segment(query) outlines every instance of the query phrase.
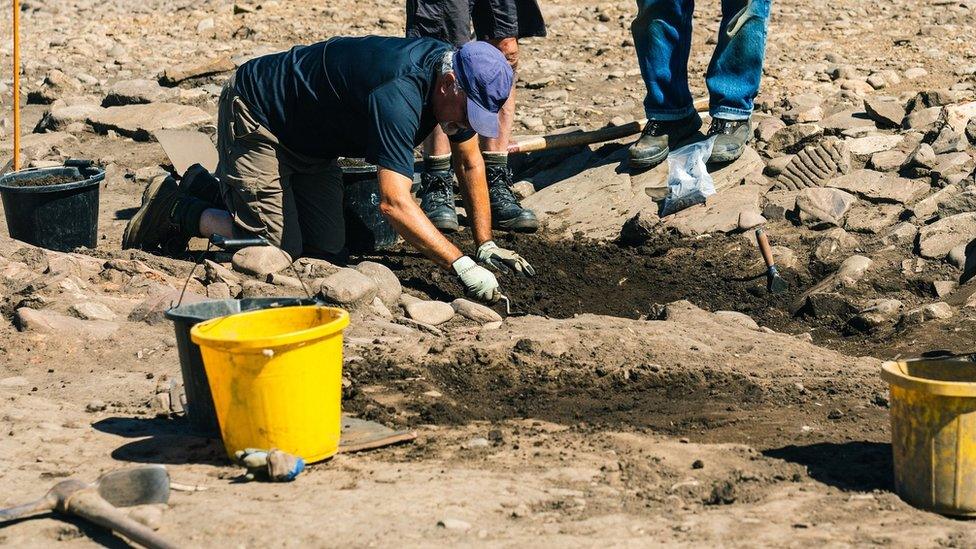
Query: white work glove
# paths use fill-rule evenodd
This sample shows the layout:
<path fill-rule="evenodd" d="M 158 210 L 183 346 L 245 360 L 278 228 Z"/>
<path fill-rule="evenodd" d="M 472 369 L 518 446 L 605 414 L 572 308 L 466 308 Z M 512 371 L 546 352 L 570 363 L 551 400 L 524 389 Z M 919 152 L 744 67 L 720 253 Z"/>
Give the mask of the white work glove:
<path fill-rule="evenodd" d="M 534 276 L 536 273 L 534 268 L 525 259 L 515 252 L 499 247 L 492 241 L 488 241 L 479 246 L 477 253 L 478 260 L 483 263 L 487 264 L 495 269 L 505 273 L 512 272 L 528 276 Z"/>
<path fill-rule="evenodd" d="M 485 303 L 495 303 L 501 296 L 499 285 L 495 276 L 488 270 L 476 264 L 474 260 L 467 256 L 462 256 L 451 265 L 464 287 L 467 295 Z"/>

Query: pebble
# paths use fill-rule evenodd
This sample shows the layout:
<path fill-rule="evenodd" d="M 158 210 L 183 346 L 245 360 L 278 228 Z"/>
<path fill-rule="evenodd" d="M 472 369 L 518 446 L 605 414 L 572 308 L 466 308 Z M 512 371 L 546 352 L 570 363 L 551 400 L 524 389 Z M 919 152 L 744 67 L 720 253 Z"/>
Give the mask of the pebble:
<path fill-rule="evenodd" d="M 481 324 L 487 324 L 493 322 L 500 322 L 503 320 L 500 314 L 487 306 L 462 298 L 454 300 L 451 305 L 456 313 Z"/>
<path fill-rule="evenodd" d="M 355 270 L 365 275 L 374 281 L 377 287 L 377 295 L 387 307 L 395 307 L 399 301 L 402 291 L 402 286 L 398 278 L 391 269 L 384 265 L 376 262 L 364 261 L 356 266 Z"/>
<path fill-rule="evenodd" d="M 326 277 L 322 281 L 319 291 L 322 296 L 332 302 L 342 305 L 350 305 L 360 303 L 371 303 L 378 293 L 378 286 L 373 279 L 357 270 L 348 268 L 342 268 L 337 272 Z"/>
<path fill-rule="evenodd" d="M 413 320 L 435 326 L 448 322 L 455 316 L 455 310 L 452 305 L 444 302 L 429 300 L 431 301 L 420 301 L 409 304 L 404 307 L 408 317 Z"/>
<path fill-rule="evenodd" d="M 827 416 L 828 419 L 833 420 L 841 419 L 844 415 L 842 411 L 838 409 L 833 409 L 831 410 L 830 410 Z"/>
<path fill-rule="evenodd" d="M 290 256 L 282 250 L 274 246 L 254 246 L 244 248 L 236 252 L 232 259 L 233 270 L 263 278 L 270 274 L 277 273 L 287 268 L 292 262 Z"/>
<path fill-rule="evenodd" d="M 91 413 L 103 411 L 107 408 L 107 404 L 100 400 L 91 400 L 86 406 L 86 411 Z"/>
<path fill-rule="evenodd" d="M 467 449 L 473 449 L 486 448 L 491 445 L 490 441 L 486 438 L 482 437 L 477 437 L 467 440 L 462 444 L 462 448 Z"/>
<path fill-rule="evenodd" d="M 454 518 L 443 518 L 437 522 L 437 526 L 448 530 L 461 531 L 466 531 L 471 528 L 471 524 L 462 520 Z"/>

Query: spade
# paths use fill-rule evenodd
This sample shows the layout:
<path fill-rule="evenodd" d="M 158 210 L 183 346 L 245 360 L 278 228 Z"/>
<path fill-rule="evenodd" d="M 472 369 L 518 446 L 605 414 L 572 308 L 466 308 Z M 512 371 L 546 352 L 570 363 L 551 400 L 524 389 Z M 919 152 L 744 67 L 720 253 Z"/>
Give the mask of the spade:
<path fill-rule="evenodd" d="M 73 478 L 55 484 L 41 499 L 16 507 L 0 510 L 0 523 L 52 510 L 80 517 L 91 522 L 118 532 L 134 542 L 152 549 L 168 549 L 177 547 L 160 537 L 149 528 L 135 521 L 116 508 L 168 502 L 169 494 L 169 474 L 163 466 L 151 465 L 108 472 L 93 483 L 86 483 Z"/>
<path fill-rule="evenodd" d="M 770 293 L 778 293 L 785 292 L 788 288 L 788 283 L 780 276 L 776 267 L 768 239 L 762 227 L 756 229 L 755 233 L 760 250 L 767 268 L 767 291 Z"/>

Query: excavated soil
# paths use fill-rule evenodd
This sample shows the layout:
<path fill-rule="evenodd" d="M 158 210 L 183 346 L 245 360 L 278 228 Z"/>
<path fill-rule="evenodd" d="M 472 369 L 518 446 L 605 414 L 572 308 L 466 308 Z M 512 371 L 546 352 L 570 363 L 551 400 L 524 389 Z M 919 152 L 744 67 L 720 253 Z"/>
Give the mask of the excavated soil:
<path fill-rule="evenodd" d="M 808 309 L 795 307 L 805 291 L 837 267 L 812 259 L 791 269 L 780 269 L 790 288 L 784 293 L 767 293 L 765 269 L 755 245 L 745 236 L 715 236 L 700 240 L 664 236 L 638 247 L 579 239 L 568 241 L 536 235 L 499 235 L 498 243 L 522 254 L 537 270 L 535 278 L 500 274 L 501 286 L 518 311 L 553 318 L 566 318 L 587 313 L 635 319 L 658 319 L 665 304 L 683 298 L 709 311 L 736 311 L 750 315 L 759 325 L 781 332 L 794 334 L 809 333 L 816 343 L 857 356 L 866 355 L 887 358 L 943 352 L 952 353 L 970 352 L 972 327 L 964 321 L 942 325 L 896 326 L 867 333 L 857 331 L 848 324 L 856 311 L 844 310 L 814 315 Z M 450 300 L 464 291 L 455 278 L 409 250 L 400 250 L 370 257 L 385 262 L 397 273 L 405 287 L 437 299 Z M 866 284 L 857 290 L 856 299 L 862 302 L 881 297 L 902 299 L 908 304 L 932 299 L 929 279 L 881 272 L 871 273 Z M 467 235 L 453 235 L 453 240 L 463 249 L 471 246 Z M 503 313 L 501 304 L 494 308 Z"/>

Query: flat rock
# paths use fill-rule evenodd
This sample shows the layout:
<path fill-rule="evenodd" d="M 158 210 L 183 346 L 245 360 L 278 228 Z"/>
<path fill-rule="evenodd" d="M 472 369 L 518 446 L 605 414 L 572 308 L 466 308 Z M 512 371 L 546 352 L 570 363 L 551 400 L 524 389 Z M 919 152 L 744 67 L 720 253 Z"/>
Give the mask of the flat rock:
<path fill-rule="evenodd" d="M 62 132 L 51 132 L 49 133 L 37 133 L 24 135 L 21 141 L 21 154 L 24 161 L 41 159 L 49 155 L 74 146 L 78 144 L 78 139 L 70 133 Z M 12 141 L 4 141 L 0 143 L 0 152 L 4 153 L 8 153 L 12 151 L 13 147 Z M 62 156 L 69 156 L 65 154 Z"/>
<path fill-rule="evenodd" d="M 942 320 L 950 318 L 954 315 L 954 311 L 950 305 L 944 302 L 937 302 L 922 306 L 904 313 L 901 321 L 907 324 L 916 324 L 932 320 Z"/>
<path fill-rule="evenodd" d="M 645 187 L 662 184 L 667 174 L 666 168 L 659 181 L 647 178 L 636 179 L 632 182 L 630 174 L 617 169 L 626 158 L 626 150 L 622 149 L 609 158 L 608 163 L 579 171 L 556 184 L 545 187 L 523 201 L 522 205 L 535 211 L 549 232 L 569 238 L 578 231 L 593 239 L 602 240 L 612 240 L 617 238 L 624 222 L 638 214 L 649 217 L 657 217 L 658 206 L 645 191 Z"/>
<path fill-rule="evenodd" d="M 835 227 L 824 232 L 823 236 L 819 240 L 814 249 L 814 257 L 823 262 L 830 262 L 844 254 L 849 250 L 856 248 L 859 244 L 858 238 L 840 227 Z"/>
<path fill-rule="evenodd" d="M 796 124 L 784 128 L 778 131 L 769 139 L 768 146 L 770 150 L 793 153 L 801 149 L 808 143 L 818 138 L 823 135 L 824 129 L 818 125 L 812 124 Z"/>
<path fill-rule="evenodd" d="M 844 217 L 857 200 L 855 196 L 842 190 L 831 188 L 808 188 L 802 190 L 797 197 L 797 206 L 802 221 L 818 224 L 827 224 L 837 226 L 842 226 Z"/>
<path fill-rule="evenodd" d="M 378 291 L 377 295 L 387 307 L 394 307 L 398 304 L 400 296 L 402 292 L 402 286 L 399 280 L 392 270 L 380 263 L 365 261 L 357 265 L 355 269 L 373 280 L 377 287 Z"/>
<path fill-rule="evenodd" d="M 435 326 L 448 322 L 456 315 L 453 305 L 444 302 L 429 300 L 427 301 L 419 301 L 406 305 L 404 308 L 409 318 L 418 322 Z"/>
<path fill-rule="evenodd" d="M 893 149 L 903 141 L 904 137 L 897 135 L 881 135 L 873 135 L 847 140 L 846 144 L 851 154 L 860 157 L 868 157 L 876 153 Z"/>
<path fill-rule="evenodd" d="M 904 120 L 906 111 L 903 104 L 893 101 L 876 98 L 868 98 L 864 100 L 864 107 L 867 114 L 880 128 L 899 128 Z"/>
<path fill-rule="evenodd" d="M 332 302 L 342 305 L 350 305 L 364 303 L 371 303 L 378 294 L 378 287 L 373 278 L 354 269 L 348 268 L 342 268 L 337 272 L 323 279 L 319 291 L 322 296 Z"/>
<path fill-rule="evenodd" d="M 86 104 L 58 105 L 57 101 L 52 107 L 42 118 L 36 129 L 57 132 L 66 130 L 74 125 L 82 125 L 87 128 L 89 119 L 104 111 L 103 107 L 97 104 Z"/>
<path fill-rule="evenodd" d="M 168 103 L 152 103 L 146 104 L 118 106 L 106 108 L 91 115 L 88 120 L 95 131 L 102 133 L 112 130 L 121 135 L 140 141 L 153 141 L 152 134 L 156 131 L 166 129 L 194 129 L 212 122 L 212 117 L 207 113 L 198 107 Z"/>
<path fill-rule="evenodd" d="M 929 171 L 929 175 L 935 182 L 939 183 L 943 186 L 947 184 L 961 180 L 970 174 L 976 166 L 976 162 L 970 154 L 966 152 L 953 153 L 938 155 L 935 158 L 935 162 Z M 953 179 L 954 175 L 959 177 Z"/>
<path fill-rule="evenodd" d="M 746 231 L 765 224 L 767 221 L 765 217 L 754 210 L 748 209 L 740 212 L 738 222 L 738 229 L 742 231 Z"/>
<path fill-rule="evenodd" d="M 945 119 L 947 123 L 952 129 L 958 133 L 965 133 L 969 124 L 972 119 L 976 118 L 976 100 L 971 102 L 949 105 L 945 106 Z"/>
<path fill-rule="evenodd" d="M 851 209 L 846 216 L 845 227 L 848 231 L 863 233 L 878 234 L 897 223 L 904 209 L 901 205 L 891 204 L 871 204 L 860 202 Z"/>
<path fill-rule="evenodd" d="M 925 258 L 939 259 L 944 258 L 954 247 L 967 244 L 976 238 L 976 212 L 968 212 L 959 214 L 938 220 L 934 223 L 922 227 L 919 232 L 918 243 L 918 253 Z"/>
<path fill-rule="evenodd" d="M 825 185 L 830 188 L 837 188 L 875 202 L 883 202 L 903 204 L 913 203 L 929 191 L 930 186 L 922 181 L 913 180 L 871 170 L 858 170 L 851 173 L 830 179 Z"/>
<path fill-rule="evenodd" d="M 761 215 L 760 200 L 766 188 L 756 185 L 742 185 L 723 190 L 707 198 L 706 203 L 688 208 L 665 218 L 665 226 L 672 229 L 685 236 L 689 236 L 714 232 L 731 232 L 738 229 L 740 215 L 744 212 L 749 212 Z"/>
<path fill-rule="evenodd" d="M 923 131 L 930 129 L 939 119 L 942 112 L 942 107 L 928 107 L 914 110 L 905 117 L 902 123 L 903 129 L 911 129 Z"/>
<path fill-rule="evenodd" d="M 457 314 L 481 324 L 486 324 L 492 322 L 499 322 L 503 320 L 500 314 L 487 306 L 462 298 L 460 298 L 453 301 L 451 305 Z"/>
<path fill-rule="evenodd" d="M 177 100 L 180 94 L 178 88 L 165 88 L 153 80 L 143 79 L 123 80 L 112 85 L 103 101 L 102 106 L 105 107 L 162 102 Z"/>
<path fill-rule="evenodd" d="M 206 61 L 202 63 L 192 63 L 166 68 L 163 73 L 160 81 L 169 86 L 174 86 L 186 80 L 232 71 L 236 69 L 237 65 L 228 57 L 224 56 Z"/>
<path fill-rule="evenodd" d="M 881 172 L 892 172 L 897 170 L 906 162 L 909 152 L 898 150 L 888 150 L 873 154 L 868 165 L 870 169 Z"/>
<path fill-rule="evenodd" d="M 875 128 L 875 123 L 868 116 L 865 112 L 851 109 L 835 113 L 821 120 L 818 124 L 823 127 L 826 133 L 833 135 L 837 135 L 847 131 L 862 128 Z"/>
<path fill-rule="evenodd" d="M 237 250 L 232 259 L 232 266 L 235 271 L 264 278 L 271 274 L 277 273 L 289 267 L 292 261 L 288 253 L 274 246 L 251 246 Z"/>
<path fill-rule="evenodd" d="M 103 304 L 91 301 L 73 304 L 70 308 L 70 312 L 75 316 L 83 320 L 92 320 L 111 321 L 116 319 L 117 315 L 109 308 Z"/>
<path fill-rule="evenodd" d="M 16 310 L 16 324 L 21 331 L 25 331 L 54 334 L 60 337 L 66 337 L 98 340 L 107 338 L 114 334 L 120 327 L 117 323 L 99 320 L 84 320 L 45 310 L 37 310 L 26 307 L 22 307 Z"/>

